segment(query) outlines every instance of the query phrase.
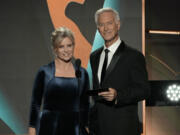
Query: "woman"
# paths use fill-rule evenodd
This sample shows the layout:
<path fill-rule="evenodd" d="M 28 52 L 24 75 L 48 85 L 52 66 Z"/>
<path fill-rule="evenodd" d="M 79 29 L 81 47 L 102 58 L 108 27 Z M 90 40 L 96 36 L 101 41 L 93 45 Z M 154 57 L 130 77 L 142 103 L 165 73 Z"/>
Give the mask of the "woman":
<path fill-rule="evenodd" d="M 52 45 L 55 56 L 55 60 L 49 64 L 41 67 L 38 72 L 34 84 L 32 97 L 30 117 L 29 128 L 29 135 L 82 135 L 86 132 L 85 128 L 87 127 L 88 113 L 88 106 L 89 108 L 88 97 L 85 91 L 89 89 L 89 80 L 87 72 L 81 66 L 79 70 L 81 74 L 80 78 L 76 78 L 76 72 L 78 68 L 72 61 L 74 50 L 75 43 L 73 34 L 67 27 L 62 27 L 55 30 L 52 34 Z M 42 112 L 40 116 L 40 109 L 42 105 Z"/>

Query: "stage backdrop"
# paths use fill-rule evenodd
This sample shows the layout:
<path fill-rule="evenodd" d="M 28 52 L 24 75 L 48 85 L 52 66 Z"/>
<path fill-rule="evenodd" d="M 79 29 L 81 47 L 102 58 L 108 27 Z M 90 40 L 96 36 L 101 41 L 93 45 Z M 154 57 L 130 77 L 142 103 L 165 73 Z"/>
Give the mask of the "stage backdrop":
<path fill-rule="evenodd" d="M 29 114 L 30 101 L 32 90 L 33 80 L 38 69 L 42 65 L 49 63 L 53 58 L 51 47 L 50 35 L 53 30 L 58 27 L 63 26 L 69 27 L 74 33 L 76 42 L 75 57 L 82 59 L 83 66 L 86 67 L 91 79 L 91 71 L 88 65 L 89 59 L 89 54 L 103 44 L 103 42 L 96 28 L 94 21 L 94 14 L 97 9 L 104 7 L 111 7 L 115 9 L 120 13 L 121 21 L 121 28 L 120 33 L 121 39 L 131 46 L 141 51 L 141 45 L 142 47 L 141 38 L 141 0 L 5 0 L 0 2 L 0 34 L 1 38 L 0 43 L 0 134 L 23 134 L 27 133 Z"/>

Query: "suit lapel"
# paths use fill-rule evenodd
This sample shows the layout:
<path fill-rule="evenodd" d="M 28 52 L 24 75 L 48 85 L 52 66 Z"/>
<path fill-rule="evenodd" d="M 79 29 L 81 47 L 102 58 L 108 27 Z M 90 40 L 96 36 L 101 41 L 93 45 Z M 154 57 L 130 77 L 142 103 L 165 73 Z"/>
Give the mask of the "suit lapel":
<path fill-rule="evenodd" d="M 107 69 L 104 80 L 105 81 L 109 76 L 115 67 L 117 63 L 120 59 L 122 56 L 125 46 L 124 42 L 122 41 L 120 45 L 113 56 L 113 57 Z"/>
<path fill-rule="evenodd" d="M 93 63 L 96 63 L 94 65 L 94 69 L 91 70 L 94 70 L 95 76 L 94 74 L 95 78 L 93 79 L 95 79 L 98 85 L 100 85 L 99 78 L 98 80 L 98 76 L 97 72 L 98 74 L 98 69 L 99 65 L 101 52 L 103 51 L 103 47 L 101 47 L 98 51 L 94 57 L 94 59 Z"/>

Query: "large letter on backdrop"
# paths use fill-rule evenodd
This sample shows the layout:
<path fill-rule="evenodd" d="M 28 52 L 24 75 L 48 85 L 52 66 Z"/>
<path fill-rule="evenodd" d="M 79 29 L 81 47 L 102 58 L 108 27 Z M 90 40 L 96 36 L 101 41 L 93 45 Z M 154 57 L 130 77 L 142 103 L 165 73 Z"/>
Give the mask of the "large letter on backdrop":
<path fill-rule="evenodd" d="M 76 58 L 80 58 L 82 60 L 82 64 L 85 68 L 87 66 L 89 57 L 91 50 L 91 46 L 90 44 L 82 34 L 80 30 L 76 24 L 65 15 L 65 11 L 67 6 L 70 2 L 76 2 L 82 4 L 84 3 L 84 0 L 47 0 L 49 10 L 51 18 L 55 28 L 61 27 L 63 26 L 67 27 L 72 30 L 75 36 L 75 56 Z"/>

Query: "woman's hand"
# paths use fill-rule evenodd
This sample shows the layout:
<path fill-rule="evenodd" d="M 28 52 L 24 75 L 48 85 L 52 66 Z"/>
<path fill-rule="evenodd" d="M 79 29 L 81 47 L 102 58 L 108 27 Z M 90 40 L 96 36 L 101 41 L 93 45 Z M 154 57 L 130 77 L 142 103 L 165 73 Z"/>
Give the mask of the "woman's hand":
<path fill-rule="evenodd" d="M 36 135 L 36 129 L 31 127 L 29 127 L 29 131 L 28 135 Z"/>

